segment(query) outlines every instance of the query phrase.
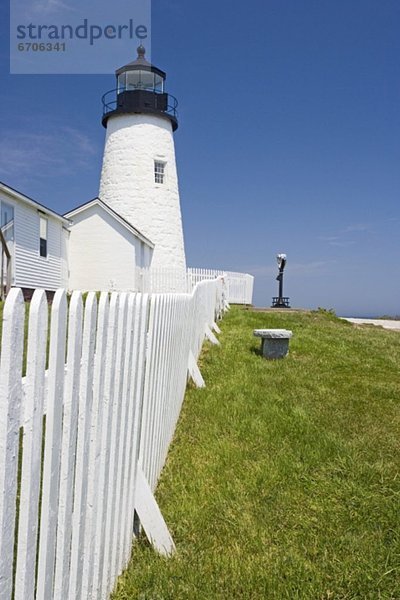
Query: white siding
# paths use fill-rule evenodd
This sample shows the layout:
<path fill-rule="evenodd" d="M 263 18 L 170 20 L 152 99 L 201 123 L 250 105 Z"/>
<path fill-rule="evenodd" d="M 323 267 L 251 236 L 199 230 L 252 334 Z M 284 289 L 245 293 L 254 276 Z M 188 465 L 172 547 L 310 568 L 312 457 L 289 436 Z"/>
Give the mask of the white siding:
<path fill-rule="evenodd" d="M 105 291 L 109 290 L 126 291 L 132 291 L 136 290 L 135 277 L 135 265 L 141 266 L 142 258 L 149 253 L 143 251 L 144 243 L 99 205 L 93 205 L 71 218 L 72 222 L 69 243 L 69 288 L 87 291 Z"/>
<path fill-rule="evenodd" d="M 44 258 L 39 256 L 39 232 L 40 214 L 37 209 L 10 195 L 0 192 L 0 199 L 10 203 L 14 206 L 15 229 L 14 256 L 13 268 L 14 272 L 13 285 L 28 288 L 43 288 L 49 290 L 55 290 L 64 285 L 62 270 L 63 236 L 62 223 L 50 214 L 45 213 L 48 220 L 48 256 Z"/>

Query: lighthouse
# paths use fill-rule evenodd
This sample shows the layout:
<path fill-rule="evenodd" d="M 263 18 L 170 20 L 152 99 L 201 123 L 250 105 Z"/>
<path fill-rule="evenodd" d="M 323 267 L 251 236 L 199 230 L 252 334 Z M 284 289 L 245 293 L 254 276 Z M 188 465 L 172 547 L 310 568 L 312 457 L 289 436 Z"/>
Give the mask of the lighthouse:
<path fill-rule="evenodd" d="M 178 127 L 177 100 L 165 91 L 166 74 L 146 60 L 144 48 L 141 44 L 137 50 L 138 55 L 136 60 L 116 70 L 116 89 L 103 95 L 103 124 L 106 129 L 106 136 L 99 195 L 100 199 L 155 244 L 151 260 L 151 268 L 174 270 L 179 276 L 184 275 L 186 268 L 180 201 L 173 134 Z"/>

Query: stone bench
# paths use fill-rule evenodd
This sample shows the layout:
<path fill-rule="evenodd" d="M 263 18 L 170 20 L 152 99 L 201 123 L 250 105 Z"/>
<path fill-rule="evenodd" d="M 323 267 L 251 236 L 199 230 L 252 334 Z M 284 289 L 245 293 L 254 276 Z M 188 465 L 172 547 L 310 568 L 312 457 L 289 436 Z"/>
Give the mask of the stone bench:
<path fill-rule="evenodd" d="M 283 358 L 289 353 L 289 342 L 292 335 L 292 331 L 283 329 L 255 329 L 253 335 L 261 338 L 261 349 L 263 357 L 269 359 L 278 359 Z"/>

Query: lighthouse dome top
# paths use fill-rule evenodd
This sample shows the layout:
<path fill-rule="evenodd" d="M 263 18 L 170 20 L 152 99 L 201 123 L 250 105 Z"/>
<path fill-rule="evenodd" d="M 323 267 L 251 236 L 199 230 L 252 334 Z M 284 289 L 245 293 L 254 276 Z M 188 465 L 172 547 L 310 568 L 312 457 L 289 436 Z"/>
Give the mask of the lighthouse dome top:
<path fill-rule="evenodd" d="M 162 80 L 166 80 L 166 73 L 153 65 L 146 59 L 145 54 L 146 51 L 144 46 L 141 43 L 137 50 L 137 59 L 123 66 L 116 70 L 116 74 L 117 78 L 121 75 L 127 72 L 136 71 L 145 71 L 153 73 L 158 75 Z"/>

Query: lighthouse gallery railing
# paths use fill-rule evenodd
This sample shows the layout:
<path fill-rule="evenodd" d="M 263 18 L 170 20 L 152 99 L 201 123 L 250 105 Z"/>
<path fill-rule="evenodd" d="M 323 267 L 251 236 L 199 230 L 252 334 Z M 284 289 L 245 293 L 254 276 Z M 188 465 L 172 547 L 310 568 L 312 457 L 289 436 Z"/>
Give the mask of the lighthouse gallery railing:
<path fill-rule="evenodd" d="M 107 92 L 102 96 L 103 112 L 103 116 L 104 116 L 116 110 L 118 105 L 118 95 L 124 92 L 133 92 L 137 90 L 129 88 L 123 88 L 119 87 L 121 88 L 116 88 Z M 166 109 L 162 111 L 168 115 L 172 116 L 177 119 L 178 115 L 178 100 L 173 96 L 165 92 L 160 92 L 156 90 L 152 89 L 143 91 L 151 91 L 152 93 L 165 96 L 167 99 L 167 104 Z"/>

